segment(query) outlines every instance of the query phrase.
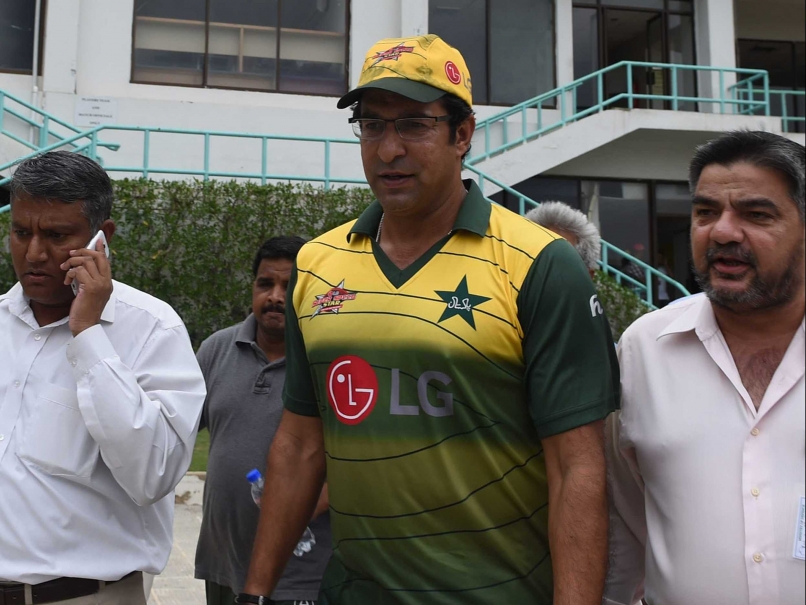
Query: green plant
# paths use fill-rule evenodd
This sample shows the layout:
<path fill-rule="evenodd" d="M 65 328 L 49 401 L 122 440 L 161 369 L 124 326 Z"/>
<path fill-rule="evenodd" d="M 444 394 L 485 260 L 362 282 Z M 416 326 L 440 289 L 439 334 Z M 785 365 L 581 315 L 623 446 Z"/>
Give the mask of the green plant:
<path fill-rule="evenodd" d="M 615 341 L 619 340 L 624 330 L 640 316 L 647 313 L 651 310 L 632 290 L 618 284 L 613 278 L 601 271 L 595 271 L 593 280 L 598 293 L 598 297 L 604 309 L 610 324 L 613 337 Z"/>
<path fill-rule="evenodd" d="M 309 185 L 240 183 L 233 181 L 154 181 L 139 179 L 114 181 L 116 201 L 112 212 L 118 229 L 111 245 L 114 278 L 168 302 L 183 318 L 195 348 L 211 333 L 245 319 L 251 304 L 252 261 L 260 244 L 272 235 L 289 234 L 313 237 L 357 217 L 372 200 L 372 193 L 366 188 L 343 188 L 326 190 Z M 8 249 L 8 240 L 4 235 L 0 249 L 0 292 L 5 292 L 16 282 Z M 8 234 L 10 214 L 0 215 L 0 233 Z"/>
<path fill-rule="evenodd" d="M 296 234 L 306 237 L 314 237 L 358 216 L 373 199 L 371 191 L 364 188 L 343 188 L 326 190 L 309 185 L 240 183 L 233 181 L 154 181 L 139 179 L 114 181 L 116 201 L 112 212 L 118 229 L 111 246 L 115 279 L 147 292 L 169 303 L 184 320 L 195 348 L 210 334 L 244 319 L 249 312 L 253 257 L 260 244 L 269 237 L 280 234 Z M 594 280 L 615 339 L 638 317 L 649 310 L 634 293 L 598 270 Z M 7 237 L 3 236 L 0 245 L 0 292 L 6 292 L 16 281 L 9 254 Z M 8 234 L 10 213 L 0 215 L 0 233 Z"/>

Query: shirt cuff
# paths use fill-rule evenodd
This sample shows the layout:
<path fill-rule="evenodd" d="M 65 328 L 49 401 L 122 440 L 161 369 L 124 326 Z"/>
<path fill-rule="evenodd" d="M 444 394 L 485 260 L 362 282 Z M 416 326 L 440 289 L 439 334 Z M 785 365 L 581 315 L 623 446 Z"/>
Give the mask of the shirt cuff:
<path fill-rule="evenodd" d="M 283 398 L 284 408 L 293 413 L 299 415 L 311 417 L 320 416 L 318 405 L 314 402 L 304 401 L 292 397 L 287 394 L 284 394 Z"/>
<path fill-rule="evenodd" d="M 100 325 L 95 325 L 81 332 L 67 346 L 67 359 L 73 369 L 74 376 L 77 382 L 85 375 L 89 373 L 90 369 L 102 360 L 119 356 Z"/>
<path fill-rule="evenodd" d="M 612 395 L 584 407 L 576 409 L 559 417 L 555 417 L 536 426 L 536 430 L 540 439 L 548 437 L 577 428 L 581 426 L 605 419 L 610 413 L 619 408 L 615 401 L 615 396 Z"/>

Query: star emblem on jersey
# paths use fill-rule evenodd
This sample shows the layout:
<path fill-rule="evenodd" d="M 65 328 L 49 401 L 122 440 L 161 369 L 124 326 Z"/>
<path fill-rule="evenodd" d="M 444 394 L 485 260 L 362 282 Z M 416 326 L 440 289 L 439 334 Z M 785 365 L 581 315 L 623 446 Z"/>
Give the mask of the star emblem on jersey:
<path fill-rule="evenodd" d="M 454 316 L 459 316 L 467 322 L 474 330 L 476 329 L 473 314 L 475 307 L 491 299 L 490 298 L 469 293 L 467 282 L 467 277 L 464 276 L 454 291 L 434 291 L 447 305 L 438 322 L 438 324 Z"/>
<path fill-rule="evenodd" d="M 324 294 L 320 295 L 316 295 L 312 305 L 314 309 L 311 318 L 321 314 L 338 314 L 345 302 L 355 300 L 357 294 L 344 288 L 345 281 L 343 279 L 337 286 L 332 288 Z"/>

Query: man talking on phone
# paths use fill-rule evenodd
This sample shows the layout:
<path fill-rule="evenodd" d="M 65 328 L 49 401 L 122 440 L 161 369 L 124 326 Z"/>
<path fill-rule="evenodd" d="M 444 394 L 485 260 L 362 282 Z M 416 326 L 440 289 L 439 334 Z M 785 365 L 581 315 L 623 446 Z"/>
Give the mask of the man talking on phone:
<path fill-rule="evenodd" d="M 172 543 L 173 490 L 188 467 L 205 394 L 204 381 L 182 321 L 168 304 L 112 279 L 112 268 L 100 240 L 92 250 L 86 247 L 100 230 L 111 245 L 116 226 L 110 218 L 113 194 L 110 178 L 96 162 L 71 152 L 51 152 L 21 162 L 11 181 L 11 226 L 9 246 L 18 282 L 0 300 L 0 603 L 31 604 L 64 602 L 70 605 L 145 605 L 142 572 L 159 573 L 167 562 Z M 70 285 L 78 282 L 77 295 Z"/>

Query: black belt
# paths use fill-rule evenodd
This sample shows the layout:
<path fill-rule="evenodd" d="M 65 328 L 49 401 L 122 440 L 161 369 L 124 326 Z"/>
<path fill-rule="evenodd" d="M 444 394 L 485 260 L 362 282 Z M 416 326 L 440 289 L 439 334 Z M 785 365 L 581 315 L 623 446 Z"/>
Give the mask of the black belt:
<path fill-rule="evenodd" d="M 129 577 L 137 572 L 131 572 L 118 580 L 106 582 L 90 579 L 62 577 L 31 586 L 32 605 L 62 601 L 90 595 L 99 592 L 102 586 L 113 584 Z M 0 585 L 0 605 L 25 605 L 25 584 L 14 584 L 12 585 Z"/>

